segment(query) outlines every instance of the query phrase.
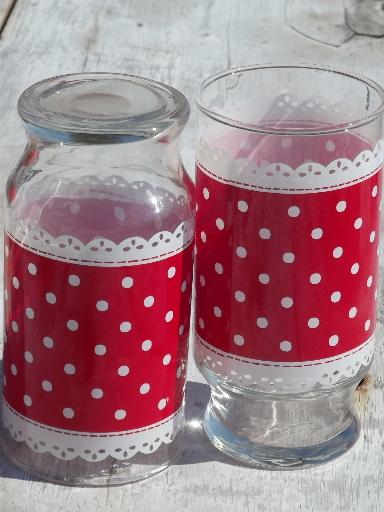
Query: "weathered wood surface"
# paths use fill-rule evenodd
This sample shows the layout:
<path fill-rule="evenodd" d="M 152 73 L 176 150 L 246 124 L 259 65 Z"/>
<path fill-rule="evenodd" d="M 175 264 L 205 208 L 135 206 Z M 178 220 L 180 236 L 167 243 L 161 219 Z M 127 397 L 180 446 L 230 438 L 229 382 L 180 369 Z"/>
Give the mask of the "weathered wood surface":
<path fill-rule="evenodd" d="M 192 102 L 197 86 L 203 77 L 227 67 L 252 63 L 279 62 L 314 62 L 346 68 L 364 73 L 384 83 L 383 51 L 384 40 L 356 36 L 338 48 L 320 44 L 299 34 L 285 24 L 284 0 L 129 0 L 18 0 L 2 32 L 0 43 L 0 187 L 4 186 L 7 174 L 20 154 L 24 143 L 23 132 L 15 110 L 18 95 L 28 85 L 47 76 L 79 71 L 104 70 L 144 75 L 173 85 L 183 91 Z M 67 488 L 35 481 L 0 459 L 0 512 L 58 512 L 71 511 L 114 512 L 126 510 L 160 512 L 227 512 L 382 512 L 384 496 L 384 387 L 383 370 L 384 360 L 383 339 L 384 301 L 381 295 L 380 320 L 376 361 L 365 384 L 356 394 L 356 404 L 364 429 L 358 446 L 336 462 L 313 470 L 284 472 L 257 471 L 235 465 L 209 445 L 202 432 L 200 421 L 209 393 L 191 362 L 187 398 L 188 425 L 185 451 L 180 461 L 166 472 L 141 483 L 117 488 L 87 489 Z M 189 172 L 193 175 L 193 120 L 183 136 L 183 152 Z M 0 0 L 0 6 L 7 5 L 7 0 Z"/>

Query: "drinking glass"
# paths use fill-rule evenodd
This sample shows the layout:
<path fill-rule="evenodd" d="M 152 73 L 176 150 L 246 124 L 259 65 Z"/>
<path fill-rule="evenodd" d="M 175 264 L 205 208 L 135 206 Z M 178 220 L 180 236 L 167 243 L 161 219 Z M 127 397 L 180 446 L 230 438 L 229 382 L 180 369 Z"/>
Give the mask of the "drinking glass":
<path fill-rule="evenodd" d="M 359 436 L 359 424 L 352 407 L 354 390 L 370 366 L 374 349 L 378 278 L 379 228 L 383 152 L 382 131 L 383 89 L 373 80 L 328 68 L 284 65 L 280 66 L 254 66 L 229 70 L 206 79 L 201 86 L 198 99 L 199 115 L 197 158 L 197 229 L 195 343 L 195 358 L 199 368 L 211 387 L 211 399 L 205 415 L 205 429 L 213 444 L 224 452 L 247 463 L 267 468 L 307 467 L 328 461 L 347 451 Z"/>
<path fill-rule="evenodd" d="M 44 479 L 75 485 L 108 485 L 138 480 L 164 469 L 180 454 L 182 448 L 184 413 L 184 390 L 188 341 L 194 222 L 193 186 L 182 166 L 178 151 L 179 134 L 188 120 L 189 106 L 184 96 L 175 89 L 145 78 L 115 74 L 93 73 L 51 78 L 33 85 L 21 95 L 18 105 L 19 113 L 25 124 L 28 140 L 24 154 L 7 182 L 7 212 L 5 242 L 5 331 L 2 447 L 6 456 L 18 466 Z"/>

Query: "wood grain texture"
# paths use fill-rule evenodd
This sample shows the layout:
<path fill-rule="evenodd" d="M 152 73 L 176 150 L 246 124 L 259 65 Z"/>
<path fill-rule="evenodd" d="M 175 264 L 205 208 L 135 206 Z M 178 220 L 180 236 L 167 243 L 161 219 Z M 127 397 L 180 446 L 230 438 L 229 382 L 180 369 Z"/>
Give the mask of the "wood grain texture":
<path fill-rule="evenodd" d="M 90 0 L 58 2 L 54 0 L 18 0 L 0 42 L 0 166 L 0 187 L 4 187 L 7 174 L 21 153 L 25 138 L 15 109 L 18 96 L 26 86 L 47 76 L 80 71 L 113 71 L 143 75 L 171 84 L 184 92 L 191 101 L 193 109 L 192 120 L 183 136 L 183 153 L 189 173 L 193 175 L 194 94 L 202 78 L 227 67 L 255 63 L 314 62 L 359 71 L 384 83 L 384 69 L 381 64 L 384 47 L 384 40 L 356 36 L 338 48 L 323 45 L 302 36 L 285 24 L 284 0 L 178 0 Z M 187 434 L 185 450 L 181 460 L 167 471 L 142 483 L 109 489 L 86 489 L 68 488 L 35 481 L 0 459 L 0 512 L 62 512 L 71 511 L 114 512 L 126 510 L 160 512 L 224 512 L 382 512 L 384 496 L 384 417 L 383 338 L 384 300 L 380 295 L 380 325 L 375 363 L 364 386 L 356 394 L 356 404 L 363 426 L 363 435 L 354 449 L 334 463 L 313 470 L 282 472 L 257 471 L 236 465 L 218 452 L 207 442 L 201 428 L 201 418 L 210 393 L 191 362 L 187 395 Z"/>

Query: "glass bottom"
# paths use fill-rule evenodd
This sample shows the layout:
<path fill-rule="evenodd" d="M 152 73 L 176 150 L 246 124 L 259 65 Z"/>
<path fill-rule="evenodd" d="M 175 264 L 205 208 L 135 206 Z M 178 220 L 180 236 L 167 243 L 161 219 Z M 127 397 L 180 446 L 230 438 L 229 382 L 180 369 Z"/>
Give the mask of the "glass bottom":
<path fill-rule="evenodd" d="M 170 444 L 163 444 L 154 452 L 150 454 L 138 454 L 127 460 L 120 460 L 110 457 L 98 462 L 89 462 L 78 457 L 68 462 L 55 457 L 49 453 L 37 453 L 30 449 L 25 442 L 19 442 L 14 440 L 7 429 L 0 427 L 1 451 L 10 462 L 36 478 L 55 483 L 74 486 L 105 486 L 120 485 L 135 482 L 147 478 L 164 470 L 180 456 L 183 446 L 183 433 L 181 429 Z"/>
<path fill-rule="evenodd" d="M 211 398 L 205 414 L 204 427 L 208 437 L 216 448 L 238 461 L 261 469 L 280 470 L 312 467 L 331 461 L 348 451 L 357 441 L 360 431 L 360 424 L 353 411 L 354 392 L 357 385 L 366 372 L 366 367 L 360 374 L 342 384 L 333 390 L 319 390 L 298 395 L 272 395 L 234 387 L 220 381 L 206 369 L 202 371 L 211 386 Z"/>

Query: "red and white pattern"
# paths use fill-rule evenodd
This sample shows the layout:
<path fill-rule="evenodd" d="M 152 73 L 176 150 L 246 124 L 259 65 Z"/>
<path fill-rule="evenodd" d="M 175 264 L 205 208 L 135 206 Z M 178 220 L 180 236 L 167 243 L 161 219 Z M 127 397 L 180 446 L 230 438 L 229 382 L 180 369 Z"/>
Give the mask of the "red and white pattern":
<path fill-rule="evenodd" d="M 334 138 L 325 142 L 323 137 L 309 139 L 253 136 L 253 141 L 246 140 L 238 154 L 233 137 L 224 139 L 226 149 L 213 149 L 205 142 L 200 143 L 197 170 L 197 227 L 195 351 L 197 361 L 229 381 L 275 391 L 279 389 L 303 390 L 312 388 L 317 384 L 330 385 L 351 376 L 371 362 L 376 321 L 377 273 L 378 269 L 382 144 L 370 151 L 366 142 L 351 136 Z M 347 156 L 329 162 L 329 152 Z M 241 154 L 246 146 L 252 154 L 251 160 Z M 316 163 L 304 163 L 313 153 L 317 158 Z"/>
<path fill-rule="evenodd" d="M 182 426 L 184 389 L 188 344 L 193 252 L 193 227 L 185 220 L 172 232 L 162 231 L 148 240 L 138 237 L 131 237 L 118 244 L 104 237 L 84 243 L 72 236 L 55 236 L 42 229 L 33 229 L 21 224 L 6 235 L 5 249 L 5 326 L 3 422 L 15 440 L 25 441 L 33 451 L 49 453 L 66 460 L 79 456 L 90 461 L 98 461 L 110 456 L 120 459 L 130 458 L 138 452 L 151 453 L 163 443 L 170 443 Z"/>

